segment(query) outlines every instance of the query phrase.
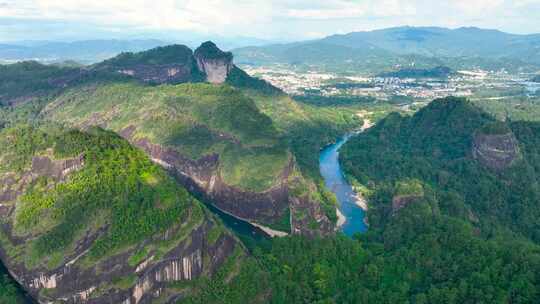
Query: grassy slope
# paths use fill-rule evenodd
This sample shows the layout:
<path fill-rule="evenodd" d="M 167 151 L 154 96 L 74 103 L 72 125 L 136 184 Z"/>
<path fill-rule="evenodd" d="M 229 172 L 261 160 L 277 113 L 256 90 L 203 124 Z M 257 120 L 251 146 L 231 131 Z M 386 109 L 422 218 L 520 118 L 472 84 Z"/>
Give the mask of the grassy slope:
<path fill-rule="evenodd" d="M 221 157 L 221 174 L 228 184 L 255 191 L 263 191 L 275 184 L 277 178 L 287 163 L 289 156 L 286 148 L 280 140 L 271 120 L 259 112 L 253 101 L 237 90 L 225 85 L 217 86 L 206 84 L 185 84 L 174 86 L 145 87 L 133 83 L 104 85 L 92 88 L 70 90 L 55 100 L 48 108 L 47 117 L 52 120 L 66 122 L 72 125 L 80 126 L 86 124 L 103 124 L 115 131 L 119 131 L 131 125 L 137 126 L 136 138 L 148 138 L 155 143 L 175 148 L 188 157 L 196 159 L 211 153 L 219 153 Z"/>

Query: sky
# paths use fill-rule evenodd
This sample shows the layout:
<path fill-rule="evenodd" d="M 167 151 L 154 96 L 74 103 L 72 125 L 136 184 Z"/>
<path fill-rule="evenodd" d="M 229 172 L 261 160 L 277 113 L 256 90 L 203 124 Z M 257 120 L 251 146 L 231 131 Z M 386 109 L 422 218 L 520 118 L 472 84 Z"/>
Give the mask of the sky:
<path fill-rule="evenodd" d="M 540 0 L 391 0 L 266 0 L 122 0 L 0 0 L 0 41 L 41 40 L 71 40 L 124 38 L 152 38 L 178 40 L 189 37 L 207 36 L 230 37 L 250 37 L 268 41 L 287 41 L 313 39 L 329 35 L 399 26 L 438 26 L 454 28 L 465 26 L 474 26 L 521 34 L 540 33 Z"/>

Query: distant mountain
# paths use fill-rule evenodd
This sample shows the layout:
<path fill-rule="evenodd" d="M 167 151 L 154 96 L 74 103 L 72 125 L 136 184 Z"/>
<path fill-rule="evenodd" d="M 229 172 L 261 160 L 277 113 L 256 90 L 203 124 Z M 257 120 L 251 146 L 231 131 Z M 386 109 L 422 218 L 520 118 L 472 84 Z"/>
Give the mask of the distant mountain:
<path fill-rule="evenodd" d="M 510 34 L 495 30 L 489 30 L 471 27 L 454 29 L 431 27 L 398 27 L 388 29 L 365 32 L 355 32 L 343 35 L 335 35 L 322 39 L 323 42 L 356 48 L 368 43 L 397 54 L 414 54 L 439 57 L 473 57 L 478 56 L 520 58 L 540 63 L 540 35 L 520 35 Z"/>
<path fill-rule="evenodd" d="M 66 42 L 39 42 L 15 44 L 0 44 L 0 60 L 7 61 L 14 61 L 35 60 L 47 62 L 58 62 L 68 60 L 72 60 L 84 63 L 94 63 L 117 55 L 122 52 L 137 52 L 169 44 L 167 42 L 159 40 L 84 40 L 86 41 Z"/>
<path fill-rule="evenodd" d="M 433 67 L 433 60 L 438 60 L 440 64 L 449 65 L 454 68 L 459 67 L 478 67 L 490 69 L 505 68 L 510 69 L 531 66 L 540 67 L 540 34 L 530 35 L 520 35 L 510 34 L 498 31 L 475 28 L 448 29 L 435 27 L 399 27 L 381 30 L 357 32 L 342 35 L 334 35 L 322 39 L 296 43 L 244 48 L 233 50 L 239 63 L 258 64 L 272 62 L 298 64 L 319 65 L 324 66 L 333 62 L 348 63 L 361 68 L 365 65 L 374 65 L 389 69 L 396 66 L 411 65 L 425 65 Z M 297 54 L 302 54 L 300 60 Z"/>

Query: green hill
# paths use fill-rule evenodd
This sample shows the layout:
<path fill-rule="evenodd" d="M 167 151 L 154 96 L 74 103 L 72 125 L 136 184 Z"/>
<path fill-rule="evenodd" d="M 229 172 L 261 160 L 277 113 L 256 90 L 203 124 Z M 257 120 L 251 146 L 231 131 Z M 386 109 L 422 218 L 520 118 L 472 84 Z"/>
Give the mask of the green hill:
<path fill-rule="evenodd" d="M 160 167 L 156 165 L 142 152 L 114 133 L 97 128 L 91 128 L 85 132 L 48 127 L 19 127 L 1 130 L 0 175 L 3 186 L 1 193 L 3 224 L 10 228 L 0 232 L 0 251 L 2 258 L 24 287 L 35 297 L 43 301 L 73 298 L 76 302 L 88 299 L 100 302 L 110 299 L 119 302 L 129 299 L 133 301 L 160 297 L 164 300 L 179 293 L 178 289 L 168 286 L 166 282 L 188 281 L 198 277 L 211 277 L 227 262 L 243 268 L 246 257 L 242 246 L 204 207 Z M 194 296 L 198 286 L 193 285 Z M 161 290 L 157 297 L 154 290 Z"/>
<path fill-rule="evenodd" d="M 364 184 L 392 184 L 404 179 L 412 178 L 417 179 L 434 190 L 438 197 L 445 197 L 453 202 L 441 200 L 439 208 L 443 211 L 468 221 L 476 222 L 485 234 L 495 230 L 507 231 L 540 242 L 540 231 L 536 228 L 540 193 L 537 182 L 540 176 L 537 159 L 538 155 L 536 144 L 540 137 L 538 124 L 525 122 L 504 123 L 498 122 L 465 100 L 452 98 L 435 101 L 411 117 L 391 115 L 371 130 L 353 139 L 343 148 L 342 159 L 348 173 Z"/>
<path fill-rule="evenodd" d="M 403 290 L 394 294 L 393 302 L 409 301 L 426 303 L 452 300 L 458 302 L 513 301 L 533 303 L 538 300 L 540 277 L 531 274 L 539 271 L 540 233 L 538 222 L 540 197 L 538 157 L 539 153 L 540 127 L 537 123 L 496 121 L 464 99 L 448 98 L 435 101 L 412 116 L 392 114 L 367 131 L 352 138 L 341 150 L 340 159 L 348 177 L 370 189 L 368 219 L 370 227 L 367 235 L 362 238 L 366 247 L 380 259 L 383 270 L 378 267 L 374 268 L 381 281 L 401 284 Z M 518 267 L 525 262 L 530 268 Z M 516 280 L 525 285 L 515 285 Z"/>

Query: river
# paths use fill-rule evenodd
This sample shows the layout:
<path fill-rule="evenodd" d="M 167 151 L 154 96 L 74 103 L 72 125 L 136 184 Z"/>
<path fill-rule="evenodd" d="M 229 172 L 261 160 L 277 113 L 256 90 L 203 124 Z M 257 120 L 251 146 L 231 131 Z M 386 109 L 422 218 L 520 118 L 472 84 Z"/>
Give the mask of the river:
<path fill-rule="evenodd" d="M 339 208 L 341 212 L 345 217 L 346 221 L 340 228 L 346 235 L 351 236 L 357 233 L 361 233 L 366 231 L 367 227 L 364 222 L 365 212 L 356 203 L 355 193 L 352 187 L 345 178 L 339 162 L 339 149 L 348 141 L 352 134 L 349 134 L 341 139 L 336 143 L 325 148 L 320 154 L 319 162 L 320 164 L 320 172 L 324 179 L 326 187 L 332 191 L 336 196 L 339 203 Z"/>

